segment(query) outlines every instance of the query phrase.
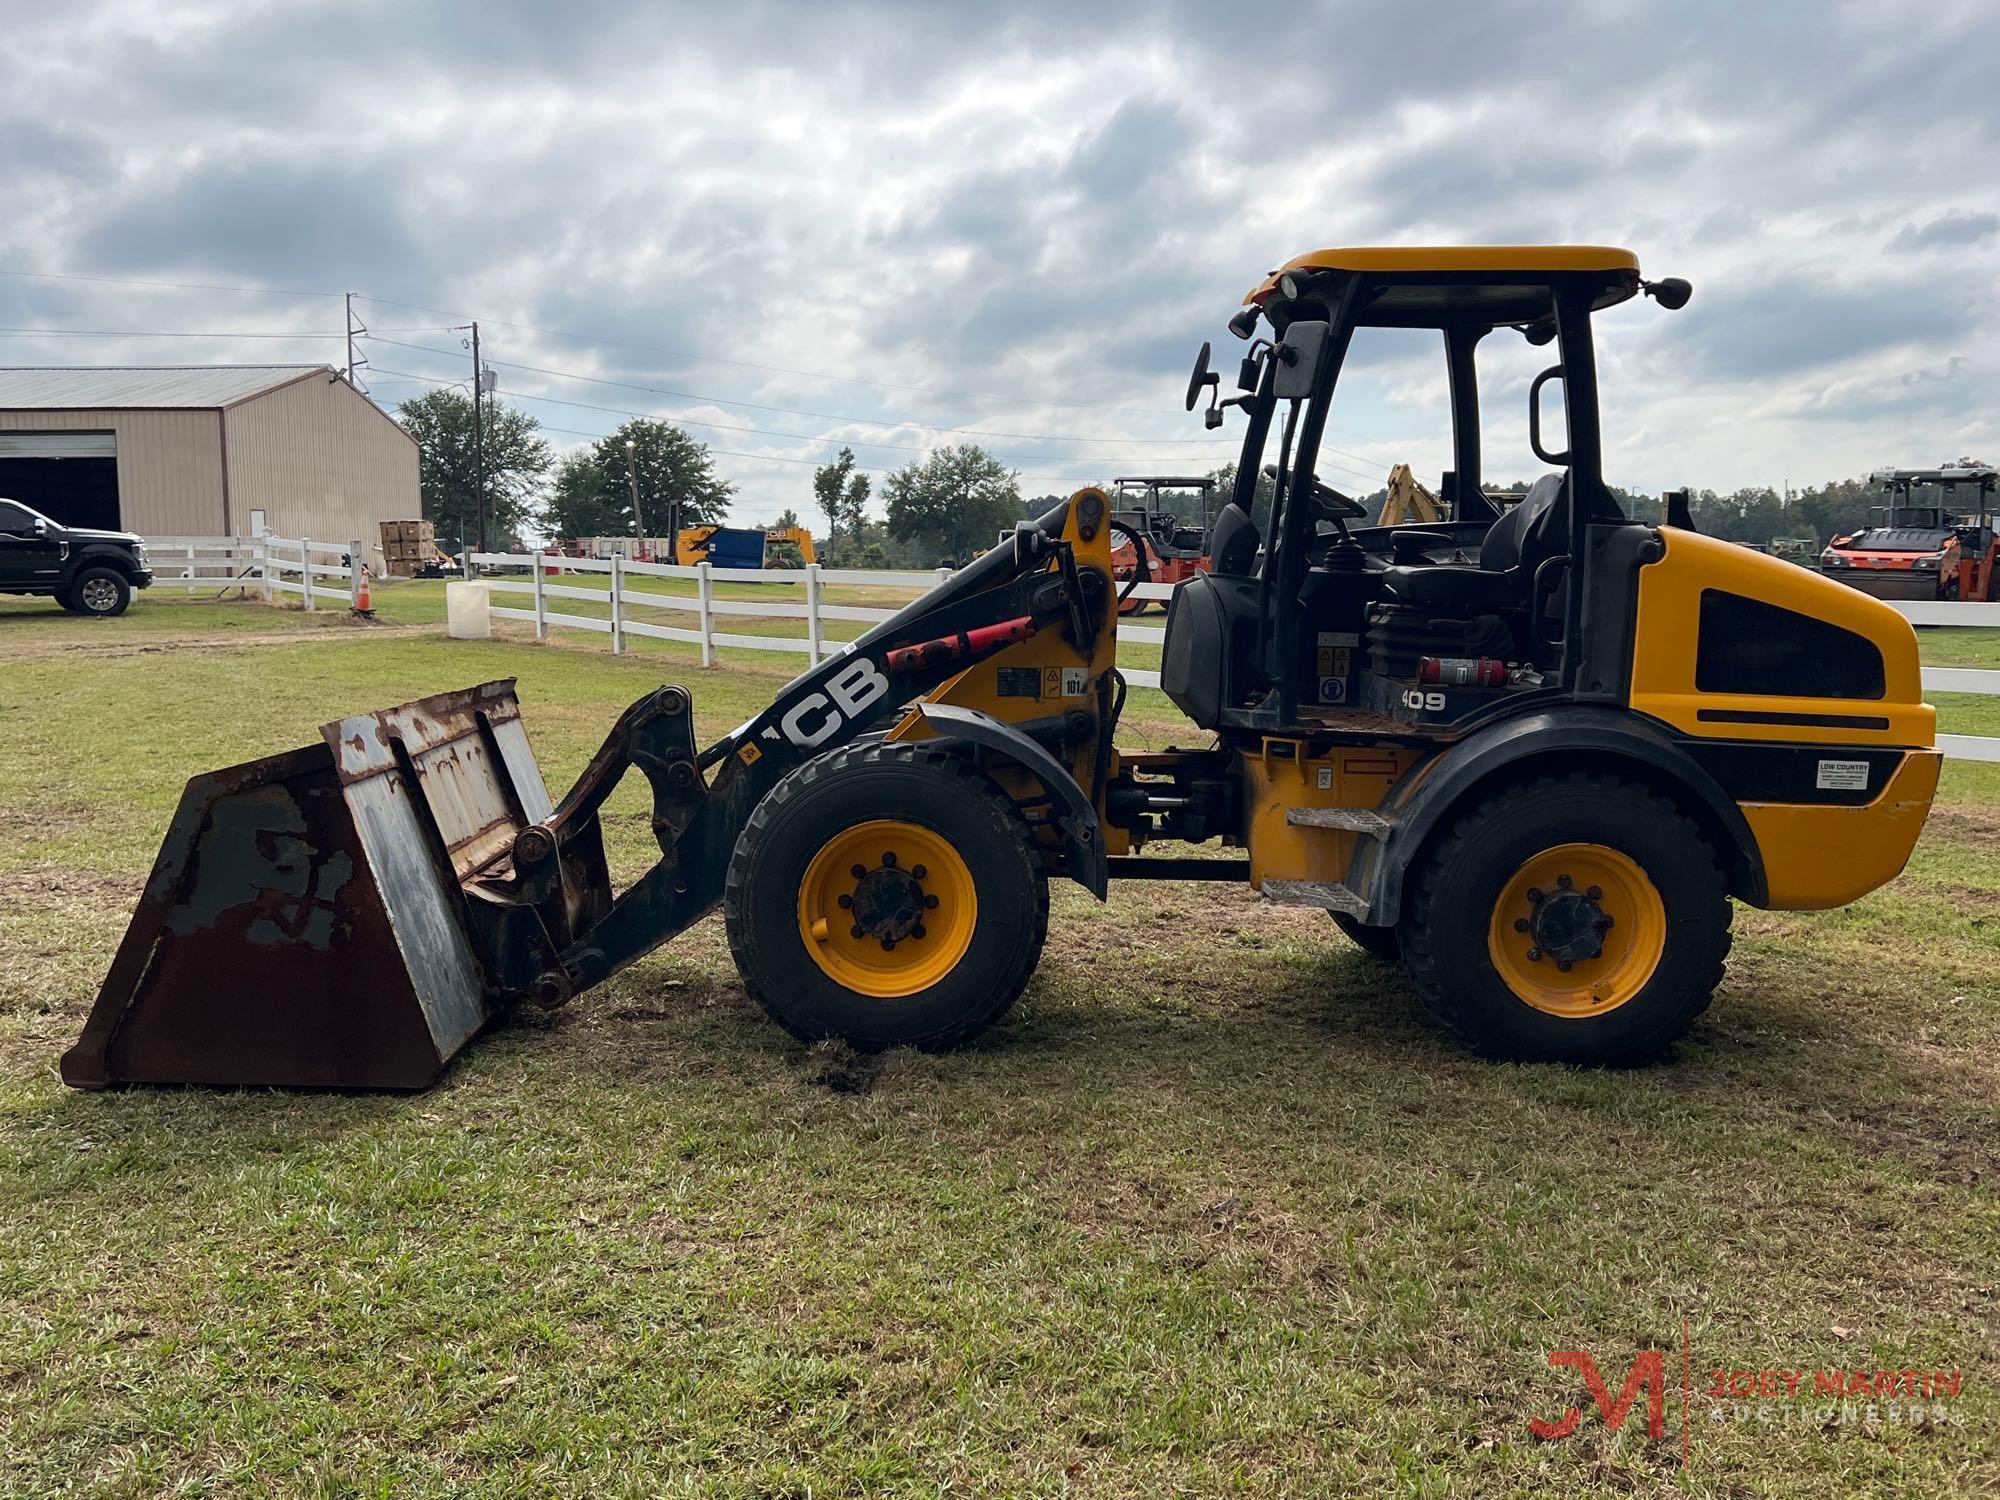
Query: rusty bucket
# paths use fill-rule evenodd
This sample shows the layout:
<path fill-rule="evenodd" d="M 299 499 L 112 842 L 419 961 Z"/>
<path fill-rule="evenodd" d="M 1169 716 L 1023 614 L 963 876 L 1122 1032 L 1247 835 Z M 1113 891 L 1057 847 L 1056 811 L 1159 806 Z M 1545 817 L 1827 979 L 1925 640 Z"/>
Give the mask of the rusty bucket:
<path fill-rule="evenodd" d="M 63 1080 L 81 1089 L 140 1083 L 403 1089 L 426 1087 L 493 1015 L 500 987 L 484 961 L 466 886 L 507 863 L 517 831 L 549 814 L 550 804 L 508 679 L 330 723 L 317 744 L 194 778 L 185 789 L 135 914 L 77 1044 L 61 1059 Z M 596 881 L 603 884 L 601 843 L 594 845 Z"/>

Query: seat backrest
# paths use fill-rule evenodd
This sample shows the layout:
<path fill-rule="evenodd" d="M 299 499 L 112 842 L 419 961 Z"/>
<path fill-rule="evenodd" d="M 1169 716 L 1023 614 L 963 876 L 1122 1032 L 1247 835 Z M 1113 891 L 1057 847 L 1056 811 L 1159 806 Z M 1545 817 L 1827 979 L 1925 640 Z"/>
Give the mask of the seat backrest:
<path fill-rule="evenodd" d="M 1553 474 L 1537 479 L 1520 502 L 1489 527 L 1482 541 L 1478 566 L 1485 571 L 1507 571 L 1527 563 L 1537 563 L 1557 549 L 1566 476 Z"/>

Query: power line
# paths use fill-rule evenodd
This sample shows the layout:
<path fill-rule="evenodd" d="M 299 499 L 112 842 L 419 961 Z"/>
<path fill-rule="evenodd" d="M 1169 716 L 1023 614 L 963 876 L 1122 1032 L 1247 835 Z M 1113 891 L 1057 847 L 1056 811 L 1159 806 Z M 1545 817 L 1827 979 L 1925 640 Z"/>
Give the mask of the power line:
<path fill-rule="evenodd" d="M 69 329 L 38 327 L 0 327 L 0 334 L 46 337 L 92 337 L 194 339 L 269 339 L 273 340 L 326 339 L 342 338 L 342 334 L 329 332 L 211 331 L 176 331 Z"/>
<path fill-rule="evenodd" d="M 0 275 L 39 279 L 73 281 L 157 288 L 232 292 L 288 296 L 338 298 L 343 293 L 327 291 L 147 280 L 75 273 L 52 273 L 0 268 Z"/>
<path fill-rule="evenodd" d="M 483 319 L 489 325 L 595 345 L 811 379 L 904 392 L 927 394 L 950 400 L 981 401 L 1032 408 L 1053 409 L 1090 409 L 1146 415 L 1179 414 L 1165 408 L 1135 408 L 1114 404 L 1059 401 L 1036 401 L 994 393 L 956 392 L 923 385 L 884 381 L 702 354 L 668 347 L 645 345 L 593 335 L 495 319 Z M 362 300 L 406 310 L 430 312 L 449 317 L 461 316 L 443 309 L 359 295 Z"/>
<path fill-rule="evenodd" d="M 930 453 L 930 447 L 839 437 L 789 433 L 755 427 L 709 422 L 673 414 L 603 406 L 502 388 L 498 393 L 523 401 L 557 405 L 582 410 L 657 421 L 670 421 L 678 425 L 764 436 L 778 440 L 834 447 L 868 447 L 915 454 Z M 1070 461 L 1118 465 L 1146 462 L 1145 456 L 1065 454 Z M 374 366 L 381 374 L 440 385 L 448 384 L 440 378 Z M 996 453 L 991 456 L 1008 463 L 1030 464 L 1046 461 L 1049 456 Z M 544 425 L 546 432 L 566 432 L 571 430 Z"/>
<path fill-rule="evenodd" d="M 816 411 L 739 401 L 708 395 L 508 361 L 491 360 L 494 365 L 542 375 L 687 400 L 888 430 L 912 428 L 943 434 L 1034 441 L 1156 446 L 1212 445 L 1229 439 L 1177 439 L 1071 436 L 943 426 L 913 421 L 890 422 Z M 455 352 L 384 338 L 378 341 L 397 347 L 456 358 Z"/>

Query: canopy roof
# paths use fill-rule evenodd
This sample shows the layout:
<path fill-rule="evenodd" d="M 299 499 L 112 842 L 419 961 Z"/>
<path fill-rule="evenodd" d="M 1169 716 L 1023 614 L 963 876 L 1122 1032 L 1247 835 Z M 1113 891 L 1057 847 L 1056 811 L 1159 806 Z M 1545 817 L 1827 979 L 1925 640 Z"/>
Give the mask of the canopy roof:
<path fill-rule="evenodd" d="M 1335 247 L 1306 252 L 1273 271 L 1245 296 L 1245 304 L 1267 305 L 1287 272 L 1361 273 L 1395 278 L 1360 314 L 1362 324 L 1397 326 L 1436 326 L 1478 320 L 1500 323 L 1527 322 L 1546 316 L 1553 309 L 1547 281 L 1557 276 L 1594 275 L 1606 284 L 1593 305 L 1601 308 L 1630 298 L 1639 288 L 1639 263 L 1633 252 L 1607 245 L 1491 245 L 1477 246 Z"/>

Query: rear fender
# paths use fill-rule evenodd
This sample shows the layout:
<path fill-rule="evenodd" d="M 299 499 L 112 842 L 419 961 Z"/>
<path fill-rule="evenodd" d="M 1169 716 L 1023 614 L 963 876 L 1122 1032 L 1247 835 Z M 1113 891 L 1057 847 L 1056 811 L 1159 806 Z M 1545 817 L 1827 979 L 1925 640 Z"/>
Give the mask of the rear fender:
<path fill-rule="evenodd" d="M 1756 839 L 1740 807 L 1714 778 L 1664 732 L 1627 712 L 1577 705 L 1530 713 L 1494 725 L 1414 766 L 1391 791 L 1380 811 L 1392 822 L 1386 838 L 1361 840 L 1345 883 L 1368 902 L 1367 923 L 1392 926 L 1399 918 L 1405 882 L 1435 836 L 1488 785 L 1520 775 L 1580 769 L 1621 769 L 1668 792 L 1689 811 L 1717 849 L 1731 893 L 1754 906 L 1764 903 L 1766 881 Z"/>

